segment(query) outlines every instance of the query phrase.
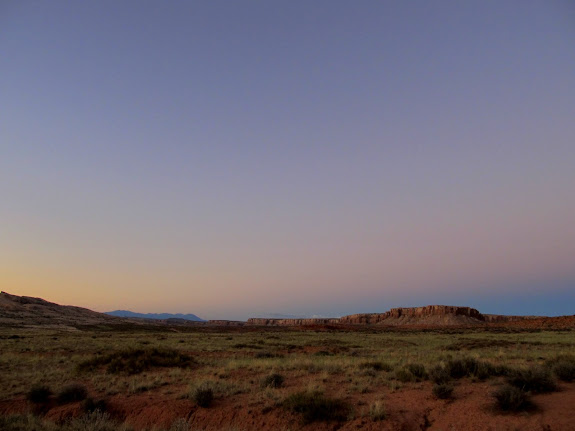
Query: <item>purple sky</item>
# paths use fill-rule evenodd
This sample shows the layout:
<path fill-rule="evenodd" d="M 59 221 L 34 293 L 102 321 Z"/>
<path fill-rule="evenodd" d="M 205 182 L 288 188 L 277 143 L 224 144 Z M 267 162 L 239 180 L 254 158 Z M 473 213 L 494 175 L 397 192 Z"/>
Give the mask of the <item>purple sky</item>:
<path fill-rule="evenodd" d="M 575 299 L 575 6 L 572 1 L 240 1 L 6 1 L 0 2 L 0 278 L 1 290 L 104 311 L 121 308 L 144 312 L 191 312 L 205 318 L 241 319 L 264 313 L 339 315 L 437 303 L 473 306 L 486 313 L 573 315 Z"/>

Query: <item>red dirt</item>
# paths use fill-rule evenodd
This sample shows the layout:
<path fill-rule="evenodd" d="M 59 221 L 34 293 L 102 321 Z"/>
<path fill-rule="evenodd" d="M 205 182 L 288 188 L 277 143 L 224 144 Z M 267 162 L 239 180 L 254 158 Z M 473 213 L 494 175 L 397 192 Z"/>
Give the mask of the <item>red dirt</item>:
<path fill-rule="evenodd" d="M 155 426 L 166 428 L 177 419 L 185 418 L 193 427 L 208 430 L 218 430 L 229 427 L 245 430 L 265 429 L 340 430 L 438 430 L 503 431 L 543 431 L 575 429 L 575 383 L 561 384 L 559 392 L 532 396 L 537 409 L 528 413 L 504 414 L 496 410 L 491 395 L 494 390 L 493 382 L 474 383 L 469 381 L 462 381 L 455 388 L 453 401 L 436 400 L 431 393 L 431 383 L 427 382 L 407 386 L 392 393 L 387 387 L 379 388 L 368 394 L 339 395 L 351 404 L 355 412 L 354 417 L 344 422 L 318 422 L 303 426 L 298 415 L 286 411 L 272 402 L 249 394 L 242 394 L 216 399 L 211 408 L 198 408 L 192 400 L 152 392 L 130 396 L 118 395 L 109 399 L 109 412 L 113 417 L 134 427 L 136 431 Z M 47 411 L 45 417 L 57 423 L 81 413 L 81 403 L 75 403 L 62 406 L 54 406 Z M 0 414 L 19 413 L 30 411 L 30 407 L 24 399 L 0 402 Z M 370 403 L 381 399 L 389 416 L 384 421 L 374 422 L 367 414 Z M 280 390 L 282 398 L 301 384 L 297 383 Z M 337 395 L 337 381 L 333 390 Z"/>

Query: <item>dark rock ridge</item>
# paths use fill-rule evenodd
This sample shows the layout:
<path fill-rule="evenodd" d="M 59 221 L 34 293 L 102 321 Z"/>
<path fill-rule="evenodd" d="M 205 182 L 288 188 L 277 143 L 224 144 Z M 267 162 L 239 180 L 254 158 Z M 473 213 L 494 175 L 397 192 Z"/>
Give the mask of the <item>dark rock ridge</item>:
<path fill-rule="evenodd" d="M 392 326 L 403 325 L 479 325 L 485 323 L 486 320 L 484 315 L 474 308 L 458 306 L 434 305 L 430 306 L 403 308 L 395 308 L 383 313 L 377 313 L 357 314 L 345 316 L 340 318 L 278 319 L 252 318 L 248 319 L 247 324 L 251 325 L 270 326 L 290 326 L 313 325 L 339 324 L 348 325 L 388 325 Z"/>

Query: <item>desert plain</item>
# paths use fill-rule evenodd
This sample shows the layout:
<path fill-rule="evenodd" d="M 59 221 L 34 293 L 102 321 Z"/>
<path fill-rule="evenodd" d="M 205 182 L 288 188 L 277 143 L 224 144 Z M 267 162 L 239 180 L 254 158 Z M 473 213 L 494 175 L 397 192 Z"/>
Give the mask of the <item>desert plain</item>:
<path fill-rule="evenodd" d="M 294 322 L 269 319 L 240 322 L 212 322 L 148 321 L 115 318 L 76 307 L 64 307 L 35 298 L 20 297 L 3 293 L 0 302 L 0 428 L 4 430 L 167 430 L 450 430 L 575 430 L 575 316 L 548 318 L 501 318 L 485 316 L 447 307 L 426 316 L 412 316 L 400 322 L 371 317 L 324 321 L 320 319 Z"/>

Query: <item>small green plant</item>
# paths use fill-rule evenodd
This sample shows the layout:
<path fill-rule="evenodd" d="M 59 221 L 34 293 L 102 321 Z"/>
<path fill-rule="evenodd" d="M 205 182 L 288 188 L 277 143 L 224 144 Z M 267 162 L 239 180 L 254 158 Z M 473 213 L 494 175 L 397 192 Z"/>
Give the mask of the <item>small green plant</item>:
<path fill-rule="evenodd" d="M 543 393 L 552 392 L 557 390 L 557 386 L 548 368 L 538 366 L 523 370 L 516 370 L 513 374 L 509 376 L 508 381 L 511 385 L 524 391 L 535 393 Z"/>
<path fill-rule="evenodd" d="M 493 395 L 495 397 L 498 408 L 504 411 L 521 411 L 530 408 L 532 405 L 530 401 L 529 396 L 526 392 L 516 387 L 508 385 L 505 385 L 497 390 Z"/>
<path fill-rule="evenodd" d="M 84 385 L 77 383 L 72 383 L 62 388 L 62 389 L 57 396 L 57 400 L 59 404 L 65 404 L 73 402 L 81 401 L 86 399 L 88 393 L 86 388 Z"/>
<path fill-rule="evenodd" d="M 454 388 L 452 384 L 446 383 L 442 383 L 440 384 L 435 384 L 433 387 L 432 392 L 435 397 L 439 399 L 450 399 L 452 396 Z"/>
<path fill-rule="evenodd" d="M 370 405 L 369 410 L 369 414 L 370 418 L 374 421 L 380 421 L 386 419 L 387 415 L 384 404 L 382 401 L 376 401 Z"/>
<path fill-rule="evenodd" d="M 39 404 L 46 403 L 49 399 L 52 393 L 49 387 L 45 385 L 36 385 L 28 392 L 26 397 L 28 401 L 34 404 Z"/>
<path fill-rule="evenodd" d="M 293 394 L 286 398 L 282 404 L 285 409 L 302 414 L 302 419 L 304 424 L 308 424 L 317 421 L 344 421 L 347 417 L 350 410 L 348 405 L 341 400 L 328 398 L 321 392 L 317 391 L 305 392 L 306 391 Z"/>
<path fill-rule="evenodd" d="M 275 373 L 274 373 L 265 377 L 262 382 L 262 387 L 277 388 L 281 387 L 282 386 L 284 382 L 284 378 L 281 374 Z"/>
<path fill-rule="evenodd" d="M 212 388 L 206 385 L 201 385 L 195 388 L 192 392 L 191 397 L 196 403 L 199 407 L 206 408 L 210 407 L 213 401 L 214 397 L 214 393 Z"/>

